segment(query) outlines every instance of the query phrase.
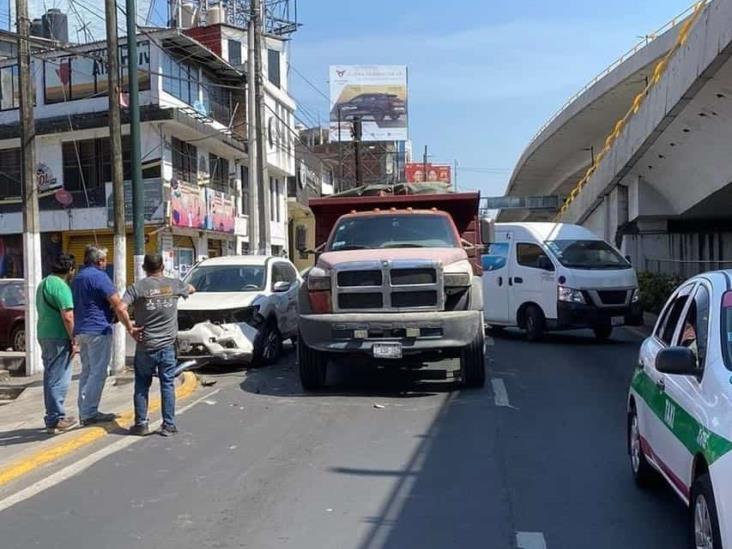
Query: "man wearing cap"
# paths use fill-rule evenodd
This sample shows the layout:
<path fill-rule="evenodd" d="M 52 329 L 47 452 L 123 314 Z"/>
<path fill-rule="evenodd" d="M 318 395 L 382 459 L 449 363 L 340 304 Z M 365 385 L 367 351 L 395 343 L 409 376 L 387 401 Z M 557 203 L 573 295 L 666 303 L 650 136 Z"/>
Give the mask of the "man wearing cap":
<path fill-rule="evenodd" d="M 142 328 L 141 336 L 138 340 L 134 360 L 135 377 L 134 394 L 135 423 L 130 430 L 131 434 L 142 436 L 149 432 L 148 403 L 149 391 L 156 370 L 160 381 L 163 423 L 159 434 L 172 437 L 177 431 L 175 420 L 175 389 L 174 385 L 176 364 L 175 343 L 178 331 L 177 306 L 179 297 L 186 297 L 195 292 L 193 286 L 186 284 L 179 279 L 165 277 L 163 273 L 163 258 L 159 253 L 144 255 L 143 269 L 147 276 L 129 287 L 123 298 L 124 303 L 134 307 L 135 322 Z"/>
<path fill-rule="evenodd" d="M 82 368 L 80 377 L 78 401 L 80 422 L 82 426 L 103 422 L 113 421 L 117 416 L 111 413 L 102 413 L 98 409 L 111 359 L 113 335 L 112 326 L 116 316 L 124 325 L 131 336 L 137 338 L 140 329 L 134 327 L 118 292 L 106 272 L 107 264 L 107 249 L 89 245 L 85 248 L 84 267 L 74 279 L 72 287 L 74 302 L 74 331 L 79 349 L 80 359 Z"/>

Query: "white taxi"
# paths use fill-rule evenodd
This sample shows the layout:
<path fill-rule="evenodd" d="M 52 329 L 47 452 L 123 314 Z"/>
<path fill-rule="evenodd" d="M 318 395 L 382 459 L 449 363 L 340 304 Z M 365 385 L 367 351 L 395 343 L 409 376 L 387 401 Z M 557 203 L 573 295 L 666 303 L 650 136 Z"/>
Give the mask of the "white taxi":
<path fill-rule="evenodd" d="M 689 526 L 691 530 L 692 547 L 703 549 L 732 549 L 732 270 L 703 274 L 691 279 L 680 286 L 665 305 L 653 332 L 642 344 L 639 363 L 630 388 L 628 403 L 628 446 L 633 474 L 638 485 L 646 488 L 660 474 L 689 507 Z"/>

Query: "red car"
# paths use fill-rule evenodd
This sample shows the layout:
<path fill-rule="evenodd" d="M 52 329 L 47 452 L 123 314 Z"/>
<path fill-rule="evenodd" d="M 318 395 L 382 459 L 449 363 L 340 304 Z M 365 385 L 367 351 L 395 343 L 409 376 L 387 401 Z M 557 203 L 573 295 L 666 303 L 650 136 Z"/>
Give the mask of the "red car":
<path fill-rule="evenodd" d="M 10 347 L 16 351 L 25 352 L 25 294 L 23 286 L 23 279 L 0 279 L 0 350 L 4 350 Z"/>

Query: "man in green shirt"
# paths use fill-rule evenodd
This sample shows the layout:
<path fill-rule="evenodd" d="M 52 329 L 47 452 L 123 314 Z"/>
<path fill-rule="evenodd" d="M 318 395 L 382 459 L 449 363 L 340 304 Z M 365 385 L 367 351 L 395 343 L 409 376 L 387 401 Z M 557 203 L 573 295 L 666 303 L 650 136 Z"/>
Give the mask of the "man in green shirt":
<path fill-rule="evenodd" d="M 51 268 L 52 273 L 41 282 L 36 294 L 36 305 L 38 313 L 37 336 L 42 352 L 42 360 L 44 368 L 43 382 L 45 407 L 46 414 L 44 420 L 48 434 L 66 431 L 75 426 L 77 422 L 75 418 L 65 416 L 64 402 L 72 377 L 71 361 L 75 351 L 73 301 L 71 289 L 68 283 L 75 270 L 75 262 L 73 256 L 61 252 L 56 258 Z"/>

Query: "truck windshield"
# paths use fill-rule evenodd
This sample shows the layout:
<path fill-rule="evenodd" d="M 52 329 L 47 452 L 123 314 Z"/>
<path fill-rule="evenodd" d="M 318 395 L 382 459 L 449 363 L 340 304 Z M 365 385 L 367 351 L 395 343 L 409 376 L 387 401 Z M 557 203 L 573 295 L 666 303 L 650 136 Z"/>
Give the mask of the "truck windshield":
<path fill-rule="evenodd" d="M 628 269 L 632 266 L 614 249 L 608 244 L 601 240 L 554 240 L 545 243 L 563 266 L 569 268 L 593 270 L 612 269 Z"/>
<path fill-rule="evenodd" d="M 448 218 L 441 215 L 382 215 L 353 217 L 342 220 L 337 226 L 329 246 L 328 251 L 338 251 L 362 249 L 397 248 L 420 248 L 443 247 L 455 248 L 459 246 L 454 231 Z"/>
<path fill-rule="evenodd" d="M 203 266 L 194 268 L 185 281 L 194 286 L 198 292 L 233 292 L 256 291 L 264 289 L 265 267 L 258 265 L 223 265 L 221 266 Z"/>

